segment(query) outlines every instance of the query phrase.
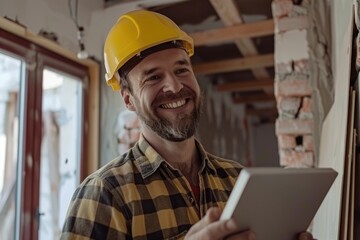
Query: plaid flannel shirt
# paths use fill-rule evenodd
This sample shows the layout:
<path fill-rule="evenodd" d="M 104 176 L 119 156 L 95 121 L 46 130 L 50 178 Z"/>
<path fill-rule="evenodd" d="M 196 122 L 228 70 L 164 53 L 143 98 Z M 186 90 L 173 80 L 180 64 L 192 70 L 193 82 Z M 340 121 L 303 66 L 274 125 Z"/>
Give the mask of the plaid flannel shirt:
<path fill-rule="evenodd" d="M 215 206 L 223 209 L 236 180 L 241 168 L 240 164 L 234 161 L 225 160 L 214 156 L 206 152 L 200 143 L 196 141 L 197 147 L 201 155 L 202 163 L 199 174 L 200 196 L 200 203 L 196 201 L 188 181 L 181 173 L 166 162 L 149 144 L 142 136 L 137 144 L 125 154 L 115 159 L 85 179 L 75 192 L 71 201 L 61 237 L 62 240 L 69 239 L 86 240 L 90 239 L 103 240 L 130 239 L 182 239 L 190 228 L 204 216 L 209 208 Z"/>

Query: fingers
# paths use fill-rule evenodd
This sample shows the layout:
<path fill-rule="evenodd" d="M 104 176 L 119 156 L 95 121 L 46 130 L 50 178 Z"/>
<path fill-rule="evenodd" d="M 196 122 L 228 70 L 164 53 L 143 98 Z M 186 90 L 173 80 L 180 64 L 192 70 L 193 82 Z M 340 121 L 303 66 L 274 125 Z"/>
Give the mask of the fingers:
<path fill-rule="evenodd" d="M 219 219 L 221 215 L 221 210 L 219 208 L 215 207 L 211 207 L 207 212 L 206 215 L 208 218 L 209 223 L 219 220 Z"/>
<path fill-rule="evenodd" d="M 224 221 L 217 221 L 210 224 L 198 232 L 199 239 L 202 239 L 202 237 L 205 237 L 205 239 L 222 239 L 227 236 L 228 236 L 237 232 L 238 230 L 237 226 L 234 220 L 228 220 Z"/>
<path fill-rule="evenodd" d="M 311 234 L 308 232 L 304 232 L 300 234 L 298 238 L 300 240 L 314 240 L 312 234 Z"/>
<path fill-rule="evenodd" d="M 218 208 L 212 207 L 213 208 L 209 208 L 204 217 L 201 221 L 198 222 L 190 229 L 188 234 L 192 235 L 193 234 L 200 231 L 213 222 L 217 221 L 220 217 L 221 213 L 221 210 Z"/>
<path fill-rule="evenodd" d="M 223 239 L 225 238 L 229 240 L 256 240 L 256 237 L 254 233 L 250 231 L 246 231 L 239 233 L 235 220 L 233 219 L 223 221 L 219 221 L 219 219 L 221 214 L 221 210 L 217 208 L 210 208 L 207 212 L 204 218 L 193 226 L 185 237 L 185 239 L 189 240 L 194 239 Z M 303 232 L 298 236 L 298 240 L 315 240 L 310 232 Z"/>
<path fill-rule="evenodd" d="M 233 220 L 229 220 L 227 221 L 220 222 L 218 223 L 214 223 L 208 226 L 207 229 L 203 229 L 202 231 L 198 232 L 196 236 L 194 236 L 194 239 L 212 239 L 210 240 L 217 239 L 240 240 L 256 240 L 256 237 L 254 233 L 250 231 L 246 231 L 239 233 L 238 230 L 237 226 Z"/>
<path fill-rule="evenodd" d="M 254 233 L 247 231 L 239 233 L 237 225 L 234 219 L 219 221 L 220 216 L 222 211 L 218 208 L 210 208 L 207 212 L 203 219 L 202 219 L 191 228 L 185 237 L 186 240 L 197 239 L 211 240 L 216 239 L 222 239 L 226 238 L 230 240 L 255 240 L 256 238 Z"/>
<path fill-rule="evenodd" d="M 206 213 L 205 217 L 198 222 L 189 230 L 189 234 L 194 234 L 199 231 L 203 229 L 208 225 L 211 223 L 216 221 L 219 220 L 221 214 L 221 210 L 219 208 L 211 207 L 213 208 L 209 208 L 209 209 Z"/>
<path fill-rule="evenodd" d="M 247 240 L 256 240 L 256 236 L 253 232 L 249 231 L 244 231 L 246 232 L 239 233 L 226 238 L 226 240 L 244 240 L 242 239 Z"/>

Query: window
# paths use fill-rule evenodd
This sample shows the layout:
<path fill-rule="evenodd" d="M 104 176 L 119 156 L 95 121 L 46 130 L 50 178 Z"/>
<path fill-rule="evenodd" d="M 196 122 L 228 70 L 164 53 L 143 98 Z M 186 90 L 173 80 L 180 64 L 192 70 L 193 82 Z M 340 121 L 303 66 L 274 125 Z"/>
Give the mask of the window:
<path fill-rule="evenodd" d="M 37 42 L 24 36 L 19 36 L 8 31 L 2 30 L 0 25 L 0 220 L 0 239 L 19 240 L 47 240 L 58 239 L 64 221 L 67 208 L 74 190 L 87 174 L 97 168 L 97 150 L 98 112 L 97 108 L 98 96 L 98 64 L 89 60 L 82 62 L 69 54 L 62 54 L 62 50 L 57 46 L 47 43 L 42 45 L 43 40 Z M 84 148 L 91 143 L 92 148 Z M 93 94 L 89 99 L 89 92 Z"/>
<path fill-rule="evenodd" d="M 18 144 L 19 140 L 19 134 L 20 103 L 19 99 L 20 93 L 20 88 L 24 71 L 23 67 L 24 63 L 22 60 L 4 51 L 0 51 L 0 135 L 0 219 L 2 219 L 2 224 L 0 224 L 0 235 L 2 239 L 15 239 L 15 233 L 16 201 L 16 177 L 19 154 Z"/>
<path fill-rule="evenodd" d="M 82 81 L 64 73 L 45 68 L 43 72 L 42 111 L 42 128 L 40 176 L 40 197 L 39 212 L 40 216 L 39 235 L 39 240 L 58 239 L 64 222 L 65 216 L 72 194 L 79 183 L 79 170 L 81 155 L 81 132 L 82 118 L 81 114 L 82 110 Z"/>

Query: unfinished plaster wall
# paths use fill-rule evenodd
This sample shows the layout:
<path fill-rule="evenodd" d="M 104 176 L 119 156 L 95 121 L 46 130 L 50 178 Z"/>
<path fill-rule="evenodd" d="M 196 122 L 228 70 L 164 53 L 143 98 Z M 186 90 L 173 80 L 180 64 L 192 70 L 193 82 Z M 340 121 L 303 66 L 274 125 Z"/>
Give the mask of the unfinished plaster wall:
<path fill-rule="evenodd" d="M 251 157 L 253 166 L 260 167 L 276 167 L 280 166 L 279 159 L 279 155 L 277 150 L 278 146 L 277 138 L 275 134 L 275 125 L 272 123 L 262 123 L 258 124 L 256 123 L 251 126 L 250 130 L 251 148 Z"/>
<path fill-rule="evenodd" d="M 321 135 L 319 154 L 319 167 L 330 167 L 335 169 L 339 174 L 318 212 L 314 220 L 313 231 L 316 238 L 321 239 L 333 240 L 338 239 L 341 209 L 341 203 L 344 165 L 346 145 L 346 133 L 348 113 L 349 88 L 353 25 L 353 2 L 348 0 L 333 0 L 326 3 L 325 7 L 314 3 L 315 13 L 324 18 L 331 16 L 331 21 L 322 21 L 326 30 L 330 25 L 331 33 L 331 62 L 334 84 L 334 102 L 324 120 Z"/>
<path fill-rule="evenodd" d="M 200 122 L 197 134 L 197 137 L 208 151 L 211 153 L 221 157 L 238 161 L 246 165 L 246 158 L 245 154 L 247 146 L 244 140 L 243 130 L 244 106 L 233 104 L 230 95 L 221 94 L 217 92 L 213 91 L 212 84 L 205 84 L 210 80 L 204 77 L 197 78 L 205 95 L 203 113 Z"/>
<path fill-rule="evenodd" d="M 308 8 L 309 20 L 309 24 L 307 33 L 307 39 L 309 43 L 309 56 L 310 82 L 313 90 L 312 93 L 312 111 L 314 122 L 314 130 L 313 134 L 314 138 L 314 150 L 317 161 L 319 158 L 319 151 L 321 139 L 322 125 L 325 118 L 334 102 L 334 86 L 333 69 L 331 65 L 331 54 L 333 50 L 331 46 L 331 32 L 331 14 L 330 1 L 317 1 L 311 0 Z"/>
<path fill-rule="evenodd" d="M 209 80 L 201 76 L 199 83 L 205 94 L 205 100 L 204 112 L 199 125 L 197 137 L 208 151 L 211 153 L 224 158 L 236 160 L 245 166 L 268 167 L 279 166 L 278 146 L 275 134 L 275 124 L 271 122 L 261 122 L 258 117 L 250 117 L 246 115 L 245 106 L 242 104 L 233 104 L 230 94 L 224 94 L 214 91 L 212 85 L 206 84 Z"/>

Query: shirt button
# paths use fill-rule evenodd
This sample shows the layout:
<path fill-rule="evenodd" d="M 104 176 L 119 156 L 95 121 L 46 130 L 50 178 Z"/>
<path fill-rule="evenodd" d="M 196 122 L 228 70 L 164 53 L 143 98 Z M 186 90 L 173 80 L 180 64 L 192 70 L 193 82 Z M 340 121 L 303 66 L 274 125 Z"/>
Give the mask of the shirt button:
<path fill-rule="evenodd" d="M 194 198 L 190 195 L 192 194 L 188 194 L 188 199 L 192 205 L 193 203 L 194 205 Z"/>

